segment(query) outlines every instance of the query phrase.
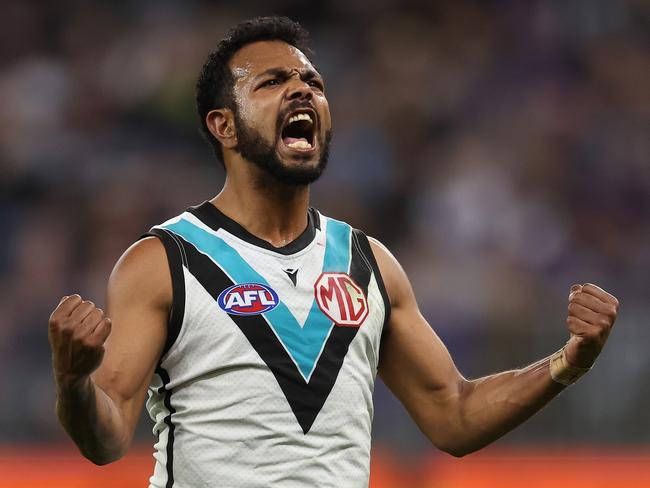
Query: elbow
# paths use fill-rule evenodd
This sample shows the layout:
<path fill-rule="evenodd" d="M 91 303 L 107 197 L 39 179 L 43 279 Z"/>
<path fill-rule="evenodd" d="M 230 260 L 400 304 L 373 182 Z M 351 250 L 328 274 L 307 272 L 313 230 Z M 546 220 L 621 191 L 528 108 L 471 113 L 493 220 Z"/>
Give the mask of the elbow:
<path fill-rule="evenodd" d="M 82 453 L 84 457 L 90 461 L 97 466 L 104 466 L 109 464 L 118 460 L 123 456 L 120 455 L 105 455 L 107 454 L 99 455 L 94 453 L 92 454 Z"/>
<path fill-rule="evenodd" d="M 488 440 L 480 436 L 473 435 L 466 431 L 457 429 L 442 433 L 438 431 L 435 436 L 428 436 L 433 445 L 442 451 L 456 458 L 462 458 L 479 450 L 489 444 Z"/>
<path fill-rule="evenodd" d="M 475 451 L 475 449 L 468 448 L 464 446 L 440 446 L 439 448 L 444 452 L 456 458 L 461 458 Z"/>
<path fill-rule="evenodd" d="M 94 453 L 90 453 L 82 452 L 82 455 L 91 462 L 97 466 L 104 466 L 113 462 L 120 458 L 119 457 L 103 455 L 101 455 Z"/>
<path fill-rule="evenodd" d="M 116 460 L 116 459 L 98 457 L 90 456 L 84 456 L 90 461 L 97 466 L 103 466 L 107 465 Z"/>
<path fill-rule="evenodd" d="M 461 458 L 476 451 L 478 448 L 473 447 L 468 445 L 464 445 L 456 442 L 440 442 L 442 441 L 434 442 L 432 439 L 432 442 L 437 448 L 446 453 L 452 456 L 457 458 Z"/>
<path fill-rule="evenodd" d="M 456 458 L 461 458 L 478 450 L 485 444 L 481 444 L 479 439 L 472 435 L 472 428 L 467 419 L 463 405 L 463 397 L 469 394 L 473 386 L 472 382 L 462 379 L 458 383 L 456 394 L 450 397 L 441 410 L 441 414 L 424 423 L 423 431 L 435 447 Z"/>
<path fill-rule="evenodd" d="M 98 466 L 104 466 L 108 464 L 112 463 L 122 458 L 126 452 L 126 449 L 113 450 L 101 449 L 80 449 L 82 455 L 87 459 L 94 464 Z"/>

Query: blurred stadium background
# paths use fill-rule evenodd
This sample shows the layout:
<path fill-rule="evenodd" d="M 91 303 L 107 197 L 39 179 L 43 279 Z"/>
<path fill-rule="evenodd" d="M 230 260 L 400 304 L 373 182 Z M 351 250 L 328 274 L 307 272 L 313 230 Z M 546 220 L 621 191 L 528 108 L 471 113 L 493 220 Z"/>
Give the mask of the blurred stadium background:
<path fill-rule="evenodd" d="M 198 133 L 192 85 L 207 54 L 232 24 L 247 17 L 278 12 L 300 21 L 312 32 L 318 67 L 324 73 L 334 120 L 333 154 L 327 173 L 313 188 L 314 204 L 324 212 L 346 220 L 386 243 L 400 259 L 412 279 L 424 314 L 448 346 L 463 374 L 472 377 L 519 366 L 556 351 L 566 339 L 564 321 L 568 288 L 574 282 L 596 282 L 619 296 L 623 305 L 614 333 L 592 372 L 529 422 L 482 452 L 459 460 L 434 451 L 381 382 L 377 384 L 372 487 L 458 488 L 563 486 L 628 487 L 650 486 L 650 184 L 650 2 L 643 0 L 452 1 L 344 0 L 309 2 L 290 0 L 212 2 L 195 0 L 75 1 L 3 0 L 0 4 L 0 464 L 1 487 L 145 486 L 152 464 L 150 423 L 143 417 L 133 453 L 116 465 L 98 469 L 78 456 L 56 422 L 46 320 L 61 295 L 76 291 L 102 304 L 107 275 L 123 250 L 150 226 L 216 194 L 224 175 Z"/>

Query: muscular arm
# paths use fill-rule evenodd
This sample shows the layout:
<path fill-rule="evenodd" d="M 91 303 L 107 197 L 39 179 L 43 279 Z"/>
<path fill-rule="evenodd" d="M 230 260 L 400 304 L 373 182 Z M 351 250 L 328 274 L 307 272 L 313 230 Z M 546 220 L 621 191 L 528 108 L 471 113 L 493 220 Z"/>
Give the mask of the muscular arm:
<path fill-rule="evenodd" d="M 496 374 L 475 380 L 467 380 L 458 371 L 444 345 L 420 313 L 410 284 L 403 270 L 392 255 L 379 243 L 371 239 L 371 245 L 387 288 L 392 310 L 387 333 L 382 345 L 379 373 L 383 380 L 404 405 L 419 427 L 437 447 L 455 456 L 461 456 L 482 448 L 511 430 L 539 410 L 566 387 L 550 378 L 549 358 L 545 358 L 525 368 Z M 616 307 L 602 307 L 608 311 L 595 318 L 584 312 L 590 320 L 600 325 L 594 325 L 570 316 L 568 322 L 571 338 L 567 344 L 567 354 L 573 364 L 590 366 L 602 347 L 616 315 Z M 574 299 L 591 304 L 589 296 Z M 619 305 L 612 296 L 612 304 Z"/>
<path fill-rule="evenodd" d="M 171 279 L 162 242 L 155 238 L 147 238 L 130 247 L 118 262 L 109 280 L 107 295 L 107 319 L 103 317 L 103 312 L 77 295 L 64 298 L 50 318 L 49 334 L 53 352 L 53 365 L 57 389 L 57 413 L 61 423 L 85 457 L 97 464 L 105 464 L 118 459 L 127 451 L 143 404 L 146 392 L 166 338 L 166 325 L 172 301 Z"/>

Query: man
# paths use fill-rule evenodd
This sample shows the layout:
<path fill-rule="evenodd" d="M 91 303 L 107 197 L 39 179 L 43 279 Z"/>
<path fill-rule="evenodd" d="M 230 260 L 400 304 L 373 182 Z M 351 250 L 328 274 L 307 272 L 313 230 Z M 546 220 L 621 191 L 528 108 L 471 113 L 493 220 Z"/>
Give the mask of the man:
<path fill-rule="evenodd" d="M 560 351 L 525 368 L 469 381 L 461 376 L 441 341 L 419 312 L 409 281 L 395 258 L 379 242 L 309 207 L 309 186 L 325 169 L 331 135 L 331 121 L 323 80 L 307 56 L 302 27 L 285 18 L 262 18 L 237 25 L 210 56 L 197 83 L 197 102 L 203 129 L 227 171 L 225 186 L 216 197 L 156 227 L 123 254 L 108 281 L 107 314 L 76 294 L 63 298 L 48 321 L 60 421 L 85 456 L 97 464 L 111 463 L 126 453 L 145 398 L 158 438 L 151 487 L 196 487 L 200 486 L 361 487 L 368 483 L 373 384 L 377 370 L 434 445 L 458 457 L 487 445 L 532 415 L 590 368 L 606 341 L 617 314 L 618 300 L 593 284 L 573 285 L 569 293 L 568 342 Z"/>

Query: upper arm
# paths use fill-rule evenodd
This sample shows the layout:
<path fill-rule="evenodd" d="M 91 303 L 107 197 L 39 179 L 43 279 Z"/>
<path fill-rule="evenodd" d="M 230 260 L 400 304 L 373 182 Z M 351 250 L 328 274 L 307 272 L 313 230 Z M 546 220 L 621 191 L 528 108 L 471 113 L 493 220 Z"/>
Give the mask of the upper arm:
<path fill-rule="evenodd" d="M 139 416 L 149 384 L 165 343 L 167 331 L 167 323 L 172 302 L 172 290 L 171 277 L 163 245 L 158 238 L 150 237 L 139 241 L 130 247 L 118 261 L 109 280 L 107 292 L 107 315 L 112 320 L 112 331 L 105 344 L 105 354 L 101 365 L 93 375 L 94 382 L 116 403 L 131 434 Z"/>
<path fill-rule="evenodd" d="M 391 314 L 387 325 L 388 329 L 382 342 L 379 369 L 380 377 L 404 405 L 419 426 L 424 430 L 427 425 L 437 425 L 440 417 L 449 414 L 449 407 L 459 396 L 465 381 L 457 369 L 445 346 L 420 312 L 410 283 L 402 267 L 387 249 L 377 241 L 371 238 L 370 242 L 383 278 L 391 304 Z"/>

